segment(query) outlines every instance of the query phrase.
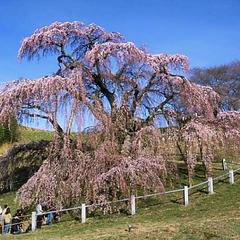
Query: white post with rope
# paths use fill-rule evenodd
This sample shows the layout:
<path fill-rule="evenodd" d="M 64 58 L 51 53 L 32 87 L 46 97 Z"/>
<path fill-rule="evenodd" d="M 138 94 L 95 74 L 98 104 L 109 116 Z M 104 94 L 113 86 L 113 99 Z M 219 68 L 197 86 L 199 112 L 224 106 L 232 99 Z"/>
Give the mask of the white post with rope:
<path fill-rule="evenodd" d="M 36 212 L 32 212 L 31 221 L 31 229 L 33 233 L 36 229 L 37 223 L 37 216 Z"/>
<path fill-rule="evenodd" d="M 131 215 L 135 215 L 136 213 L 136 205 L 135 196 L 133 195 L 131 195 L 131 200 L 130 198 L 131 203 L 130 201 L 131 205 Z"/>
<path fill-rule="evenodd" d="M 189 196 L 188 191 L 189 193 L 188 188 L 188 186 L 184 186 L 184 204 L 186 207 L 189 203 Z"/>
<path fill-rule="evenodd" d="M 223 171 L 226 171 L 228 168 L 228 166 L 225 158 L 223 158 L 222 161 L 222 165 Z"/>
<path fill-rule="evenodd" d="M 81 222 L 84 223 L 86 222 L 86 205 L 83 203 L 81 206 Z"/>
<path fill-rule="evenodd" d="M 208 177 L 208 192 L 209 194 L 213 194 L 214 193 L 213 186 L 213 178 L 212 177 Z"/>
<path fill-rule="evenodd" d="M 230 184 L 234 184 L 234 174 L 233 170 L 229 170 L 229 182 Z"/>

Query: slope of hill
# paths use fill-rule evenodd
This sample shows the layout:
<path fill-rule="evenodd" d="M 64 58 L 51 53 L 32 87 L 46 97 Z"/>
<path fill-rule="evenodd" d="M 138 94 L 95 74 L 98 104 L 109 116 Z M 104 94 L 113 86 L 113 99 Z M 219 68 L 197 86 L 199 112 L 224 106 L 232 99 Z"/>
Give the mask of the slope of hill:
<path fill-rule="evenodd" d="M 7 143 L 0 145 L 0 191 L 16 190 L 30 178 L 38 169 L 41 165 L 43 161 L 47 156 L 47 152 L 46 150 L 49 144 L 49 142 L 53 137 L 53 132 L 25 127 L 21 126 L 19 129 L 19 133 L 18 142 L 11 143 Z"/>
<path fill-rule="evenodd" d="M 240 179 L 238 175 L 238 180 L 233 186 L 225 182 L 221 182 L 215 186 L 215 194 L 211 195 L 201 192 L 196 193 L 195 195 L 190 197 L 190 205 L 185 207 L 175 202 L 166 201 L 165 203 L 157 199 L 145 200 L 144 204 L 138 203 L 137 213 L 135 216 L 119 215 L 111 215 L 111 216 L 88 218 L 86 224 L 82 224 L 78 221 L 72 220 L 64 221 L 65 216 L 61 223 L 42 227 L 44 228 L 33 233 L 18 235 L 20 236 L 11 236 L 11 239 L 30 239 L 43 240 L 64 239 L 68 240 L 87 239 L 169 239 L 191 240 L 216 239 L 240 239 L 240 219 L 239 215 L 240 209 L 240 202 L 238 198 L 240 194 Z M 0 204 L 2 205 L 4 200 L 11 204 L 14 194 L 0 195 Z M 128 223 L 133 226 L 131 232 L 128 232 Z M 9 239 L 9 235 L 8 237 L 1 239 Z"/>
<path fill-rule="evenodd" d="M 14 144 L 24 144 L 28 143 L 32 141 L 45 140 L 52 140 L 53 136 L 53 132 L 45 130 L 30 128 L 22 126 L 20 126 L 19 129 L 19 138 L 17 142 L 13 143 L 5 143 L 1 145 L 0 146 L 0 155 L 4 155 Z"/>
<path fill-rule="evenodd" d="M 78 221 L 73 220 L 66 214 L 63 218 L 61 223 L 43 227 L 43 229 L 39 230 L 34 233 L 24 234 L 17 236 L 11 236 L 11 239 L 27 240 L 34 239 L 65 239 L 67 240 L 88 239 L 181 239 L 201 240 L 203 239 L 240 239 L 240 219 L 239 215 L 240 209 L 240 203 L 237 198 L 240 194 L 240 176 L 237 176 L 237 180 L 235 184 L 231 186 L 225 182 L 216 185 L 214 195 L 209 195 L 204 191 L 200 191 L 195 194 L 190 196 L 190 204 L 187 208 L 180 204 L 182 196 L 178 195 L 178 198 L 172 199 L 162 197 L 143 200 L 137 203 L 137 214 L 134 216 L 129 216 L 122 214 L 118 215 L 89 217 L 86 224 L 82 224 Z M 25 144 L 35 140 L 51 140 L 53 136 L 53 132 L 22 127 L 20 127 L 21 137 L 18 142 Z M 0 195 L 0 206 L 8 203 L 14 213 L 18 205 L 14 202 L 15 196 L 15 192 L 5 193 Z M 128 223 L 133 226 L 132 232 L 128 232 Z M 9 237 L 1 237 L 1 239 L 9 239 Z M 202 178 L 195 181 L 203 181 Z M 219 165 L 216 169 L 220 170 Z M 9 144 L 9 148 L 13 145 Z M 185 175 L 182 179 L 186 179 Z"/>

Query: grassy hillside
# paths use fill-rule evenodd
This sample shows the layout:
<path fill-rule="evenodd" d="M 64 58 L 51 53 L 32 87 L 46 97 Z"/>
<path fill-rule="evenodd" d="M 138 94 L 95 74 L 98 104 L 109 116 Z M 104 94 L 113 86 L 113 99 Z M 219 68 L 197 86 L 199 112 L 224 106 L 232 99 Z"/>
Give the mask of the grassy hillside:
<path fill-rule="evenodd" d="M 169 201 L 169 198 L 164 199 L 164 197 L 147 200 L 143 202 L 138 202 L 137 212 L 136 216 L 116 215 L 101 217 L 88 218 L 86 224 L 82 224 L 77 221 L 73 220 L 64 221 L 59 224 L 55 224 L 51 226 L 44 226 L 43 229 L 39 230 L 34 233 L 24 234 L 17 236 L 11 236 L 11 239 L 15 239 L 19 240 L 26 239 L 42 239 L 65 239 L 69 240 L 86 239 L 174 239 L 190 240 L 217 239 L 240 239 L 240 219 L 239 215 L 240 209 L 240 203 L 239 199 L 240 191 L 240 176 L 234 185 L 230 185 L 226 182 L 221 182 L 215 186 L 215 195 L 207 195 L 204 191 L 200 191 L 190 197 L 190 205 L 186 208 L 177 201 Z M 4 195 L 0 195 L 0 204 L 3 204 L 4 201 L 11 202 L 15 194 L 8 194 Z M 133 228 L 131 232 L 127 232 L 128 224 L 132 224 Z M 1 238 L 2 239 L 9 239 L 9 236 Z M 17 207 L 13 203 L 13 208 Z"/>
<path fill-rule="evenodd" d="M 19 143 L 27 143 L 32 141 L 43 140 L 51 140 L 53 137 L 53 132 L 45 130 L 38 129 L 25 127 L 21 126 L 20 129 L 20 136 Z"/>
<path fill-rule="evenodd" d="M 209 239 L 240 239 L 240 219 L 239 215 L 240 209 L 240 201 L 238 200 L 240 193 L 240 176 L 238 176 L 235 184 L 231 186 L 225 181 L 214 186 L 215 194 L 210 196 L 206 193 L 206 189 L 203 189 L 190 196 L 190 204 L 187 208 L 181 204 L 183 195 L 165 196 L 137 201 L 137 213 L 134 217 L 123 214 L 107 216 L 88 217 L 86 224 L 82 224 L 78 221 L 72 220 L 68 214 L 64 215 L 61 223 L 50 226 L 44 226 L 43 229 L 39 230 L 34 233 L 24 234 L 17 236 L 12 235 L 3 237 L 0 239 L 39 240 L 64 239 L 68 240 L 89 239 L 162 239 L 202 240 Z M 50 140 L 53 136 L 53 132 L 22 127 L 20 127 L 21 137 L 18 143 L 27 143 L 34 140 Z M 15 200 L 15 192 L 12 192 L 0 195 L 0 205 L 8 204 L 14 214 L 18 206 Z M 184 166 L 180 167 L 182 163 L 178 163 L 180 171 L 180 181 L 176 183 L 175 187 L 182 185 L 187 184 L 186 170 Z M 195 184 L 204 180 L 205 177 L 200 164 L 194 180 Z M 220 163 L 214 163 L 214 175 L 218 175 L 222 174 Z M 5 144 L 0 147 L 0 153 L 6 151 L 12 144 Z M 128 224 L 134 225 L 132 231 L 128 233 Z"/>
<path fill-rule="evenodd" d="M 51 140 L 53 137 L 53 132 L 50 131 L 37 129 L 20 126 L 19 129 L 19 138 L 18 142 L 14 143 L 5 143 L 1 145 L 0 146 L 0 155 L 2 155 L 6 153 L 8 149 L 9 149 L 14 145 L 12 144 L 21 143 L 28 143 L 32 141 L 43 140 Z"/>

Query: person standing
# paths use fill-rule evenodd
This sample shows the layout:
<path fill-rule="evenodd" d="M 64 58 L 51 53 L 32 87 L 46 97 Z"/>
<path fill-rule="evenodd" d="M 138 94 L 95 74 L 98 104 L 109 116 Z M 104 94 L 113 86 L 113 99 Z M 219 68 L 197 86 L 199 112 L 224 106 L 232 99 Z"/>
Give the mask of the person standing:
<path fill-rule="evenodd" d="M 2 232 L 4 232 L 4 219 L 3 218 L 8 207 L 8 206 L 9 205 L 5 204 L 2 210 L 2 217 L 1 221 L 2 225 Z"/>
<path fill-rule="evenodd" d="M 40 229 L 42 225 L 43 215 L 42 216 L 43 212 L 42 206 L 40 202 L 38 202 L 38 205 L 36 207 L 37 221 L 37 226 L 36 227 Z"/>
<path fill-rule="evenodd" d="M 11 214 L 10 209 L 11 208 L 7 207 L 4 215 L 3 216 L 4 228 L 4 232 L 5 234 L 9 233 L 10 227 L 11 222 L 12 218 Z"/>
<path fill-rule="evenodd" d="M 2 234 L 2 230 L 3 222 L 2 215 L 3 211 L 1 205 L 0 207 L 0 234 Z"/>
<path fill-rule="evenodd" d="M 46 224 L 48 225 L 52 224 L 53 219 L 54 217 L 53 212 L 50 212 L 55 210 L 55 208 L 53 206 L 53 205 L 52 201 L 49 201 L 47 207 L 47 211 L 48 211 Z"/>
<path fill-rule="evenodd" d="M 22 233 L 21 224 L 21 222 L 18 216 L 16 215 L 14 215 L 12 220 L 11 233 L 14 234 L 18 234 Z"/>

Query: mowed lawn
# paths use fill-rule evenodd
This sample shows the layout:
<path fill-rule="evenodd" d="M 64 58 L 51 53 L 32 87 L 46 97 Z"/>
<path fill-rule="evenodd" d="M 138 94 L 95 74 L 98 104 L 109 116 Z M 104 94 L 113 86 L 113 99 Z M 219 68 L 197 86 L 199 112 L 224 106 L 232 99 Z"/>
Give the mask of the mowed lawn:
<path fill-rule="evenodd" d="M 53 239 L 66 239 L 70 240 L 85 239 L 179 239 L 202 239 L 240 239 L 240 176 L 237 176 L 237 182 L 233 185 L 229 185 L 227 181 L 218 183 L 214 187 L 215 194 L 209 196 L 204 189 L 190 196 L 190 204 L 186 207 L 181 204 L 182 200 L 180 195 L 155 198 L 142 200 L 137 203 L 137 215 L 133 216 L 122 214 L 117 214 L 100 217 L 91 217 L 87 219 L 87 223 L 82 224 L 78 221 L 69 219 L 69 216 L 63 216 L 63 222 L 49 226 L 45 226 L 41 229 L 33 233 L 23 234 L 17 236 L 9 235 L 0 238 L 3 239 L 14 239 L 25 240 L 44 239 L 48 240 Z M 14 193 L 8 193 L 4 195 L 0 195 L 0 205 L 4 204 L 4 202 L 9 201 L 14 198 Z M 133 226 L 132 230 L 128 232 L 128 223 Z"/>

